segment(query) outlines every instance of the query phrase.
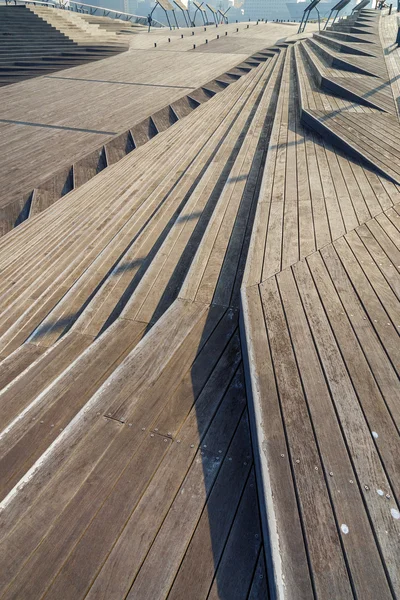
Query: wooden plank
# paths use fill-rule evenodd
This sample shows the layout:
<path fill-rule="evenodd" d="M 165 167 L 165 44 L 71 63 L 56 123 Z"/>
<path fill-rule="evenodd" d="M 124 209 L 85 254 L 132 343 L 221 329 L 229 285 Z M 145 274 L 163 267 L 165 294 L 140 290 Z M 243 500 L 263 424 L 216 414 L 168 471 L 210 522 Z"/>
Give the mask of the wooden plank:
<path fill-rule="evenodd" d="M 332 132 L 335 137 L 335 142 L 339 139 L 343 145 L 348 147 L 349 151 L 357 154 L 362 158 L 378 168 L 380 172 L 389 177 L 392 181 L 399 182 L 399 173 L 394 166 L 397 159 L 394 146 L 388 146 L 382 140 L 386 139 L 383 132 L 380 137 L 374 136 L 373 140 L 369 140 L 367 135 L 368 127 L 367 123 L 361 122 L 360 127 L 355 127 L 353 122 L 350 124 L 342 114 L 332 115 L 328 121 L 322 111 L 314 111 L 311 113 L 323 126 L 325 131 Z"/>
<path fill-rule="evenodd" d="M 282 94 L 278 94 L 275 116 L 273 123 L 266 161 L 255 218 L 254 229 L 254 233 L 250 242 L 249 254 L 244 275 L 244 283 L 247 285 L 252 285 L 260 280 L 262 275 L 264 260 L 264 250 L 269 218 L 273 182 L 277 158 L 278 145 L 280 126 L 280 121 L 282 113 Z"/>
<path fill-rule="evenodd" d="M 81 160 L 74 163 L 73 167 L 74 189 L 79 187 L 94 177 L 98 173 L 104 169 L 107 166 L 105 153 L 103 149 L 96 151 L 90 156 L 88 156 Z"/>
<path fill-rule="evenodd" d="M 92 471 L 121 430 L 121 424 L 116 421 L 97 417 L 95 425 L 89 431 L 81 426 L 76 428 L 74 433 L 80 437 L 78 444 L 72 442 L 70 449 L 75 449 L 65 461 L 65 445 L 62 455 L 48 457 L 45 461 L 50 472 L 46 477 L 38 477 L 38 487 L 30 483 L 25 486 L 23 501 L 19 504 L 14 502 L 7 506 L 10 512 L 18 517 L 16 521 L 2 523 L 2 540 L 0 546 L 0 559 L 3 566 L 0 577 L 0 583 L 2 590 L 8 587 L 11 579 L 18 574 L 21 564 L 27 560 L 49 530 L 53 522 L 76 493 Z M 35 526 L 31 535 L 26 536 L 26 519 Z M 49 486 L 50 480 L 56 487 L 51 490 L 52 502 L 43 501 L 50 490 Z M 10 548 L 14 549 L 11 554 Z M 14 561 L 17 556 L 18 562 Z M 67 445 L 70 440 L 66 440 Z"/>
<path fill-rule="evenodd" d="M 313 209 L 308 172 L 306 153 L 306 140 L 305 133 L 300 120 L 300 111 L 297 107 L 298 114 L 296 116 L 296 130 L 298 138 L 298 143 L 296 149 L 297 171 L 298 214 L 299 218 L 299 230 L 300 258 L 306 256 L 315 250 L 315 235 L 313 219 Z M 298 76 L 299 94 L 298 102 L 303 92 L 302 86 L 303 78 L 301 58 L 299 54 L 299 45 L 295 46 L 296 67 Z"/>
<path fill-rule="evenodd" d="M 249 593 L 248 600 L 268 600 L 269 596 L 268 589 L 266 566 L 265 565 L 264 548 L 261 546 L 258 562 L 255 570 L 252 584 Z"/>
<path fill-rule="evenodd" d="M 1 482 L 2 498 L 17 483 L 19 479 L 34 463 L 79 411 L 139 340 L 144 331 L 143 323 L 138 328 L 128 323 L 118 323 L 109 336 L 86 353 L 81 355 L 71 368 L 61 373 L 53 386 L 48 382 L 49 388 L 37 389 L 30 399 L 31 404 L 26 412 L 7 433 L 1 441 L 1 454 L 2 474 Z M 49 367 L 55 369 L 49 353 Z M 53 360 L 57 366 L 57 355 Z"/>
<path fill-rule="evenodd" d="M 384 590 L 389 599 L 390 593 L 385 574 L 371 529 L 368 516 L 364 509 L 362 495 L 354 482 L 356 478 L 335 411 L 307 322 L 291 271 L 283 271 L 277 278 L 293 346 L 307 401 L 330 493 L 334 513 L 338 528 L 343 524 L 351 523 L 351 530 L 355 529 L 354 537 L 340 535 L 355 591 L 366 597 L 373 598 Z M 371 571 L 371 563 L 376 567 L 377 573 Z M 366 559 L 366 553 L 370 553 L 371 562 Z M 362 549 L 357 541 L 363 539 Z"/>
<path fill-rule="evenodd" d="M 280 95 L 282 99 L 280 118 L 279 125 L 279 133 L 277 139 L 276 159 L 273 178 L 271 182 L 268 228 L 266 237 L 262 276 L 265 278 L 280 270 L 281 266 L 281 259 L 282 239 L 285 193 L 286 153 L 286 148 L 288 131 L 288 110 L 290 75 L 290 59 L 289 54 L 286 54 L 280 89 Z"/>
<path fill-rule="evenodd" d="M 111 165 L 117 162 L 127 154 L 134 150 L 135 146 L 130 131 L 128 131 L 123 133 L 119 136 L 111 140 L 105 144 L 105 152 L 107 161 L 107 165 Z"/>
<path fill-rule="evenodd" d="M 357 228 L 357 234 L 380 270 L 384 275 L 388 284 L 389 284 L 397 297 L 400 297 L 400 274 L 399 272 L 389 259 L 381 247 L 371 233 L 367 227 L 364 225 Z"/>
<path fill-rule="evenodd" d="M 375 261 L 371 261 L 369 253 L 366 251 L 364 246 L 360 241 L 359 237 L 352 231 L 345 238 L 349 245 L 357 260 L 375 291 L 390 317 L 394 320 L 395 327 L 400 315 L 398 312 L 398 297 L 393 291 L 391 287 L 379 268 Z"/>
<path fill-rule="evenodd" d="M 93 268 L 96 267 L 96 270 L 94 274 L 96 276 L 94 277 L 91 283 L 90 278 L 91 272 L 86 272 L 85 274 L 85 278 L 87 278 L 89 283 L 95 287 L 96 286 L 95 279 L 96 277 L 96 279 L 101 281 L 101 270 L 97 271 L 100 262 L 103 261 L 103 265 L 105 265 L 101 268 L 104 269 L 103 273 L 107 273 L 107 264 L 106 259 L 108 262 L 108 264 L 112 263 L 112 255 L 108 255 L 104 261 L 103 257 L 99 257 L 99 258 L 98 262 L 94 265 L 93 264 Z M 60 303 L 59 304 L 56 310 L 56 312 L 58 312 L 60 316 L 62 316 L 66 309 L 65 307 L 69 302 L 71 298 L 66 297 L 64 302 Z M 46 338 L 49 338 L 50 343 L 54 339 L 54 335 L 52 339 L 52 336 L 50 331 L 48 334 L 47 332 Z M 185 185 L 189 185 L 190 187 L 190 180 L 188 177 L 185 182 Z M 50 317 L 48 321 L 54 321 L 55 314 L 53 314 L 51 319 Z M 54 330 L 54 334 L 57 334 L 57 331 L 54 329 L 55 327 L 54 323 L 52 327 Z M 75 291 L 78 292 L 84 291 L 80 290 L 78 286 Z M 76 309 L 78 310 L 81 305 L 79 302 Z M 80 301 L 80 302 L 84 302 L 84 297 Z M 129 240 L 127 239 L 126 243 L 129 243 Z M 116 304 L 118 300 L 118 297 L 115 302 Z M 189 156 L 189 162 L 189 164 L 191 160 Z M 68 307 L 68 312 L 70 309 L 70 307 Z M 135 226 L 135 223 L 133 223 L 133 226 Z M 100 323 L 100 329 L 102 325 Z M 42 341 L 38 343 L 43 343 L 43 341 Z M 161 195 L 160 197 L 160 202 L 161 200 Z M 107 317 L 109 315 L 106 315 L 106 319 Z M 114 244 L 114 239 L 113 242 Z M 90 289 L 89 292 L 90 294 Z M 57 321 L 58 323 L 58 318 Z"/>
<path fill-rule="evenodd" d="M 47 591 L 54 577 L 54 573 L 62 566 L 68 553 L 68 548 L 71 549 L 85 528 L 88 515 L 96 512 L 104 502 L 104 487 L 98 484 L 95 495 L 89 479 L 88 484 L 84 489 L 90 490 L 89 499 L 86 492 L 80 491 L 68 506 L 65 513 L 54 524 L 45 538 L 19 573 L 5 592 L 6 597 L 12 598 L 17 594 L 34 593 L 38 595 Z M 138 500 L 146 487 L 149 477 L 161 460 L 170 442 L 165 438 L 158 436 L 151 437 L 148 433 L 138 453 L 128 461 L 131 477 L 135 478 L 136 484 L 132 501 Z M 51 546 L 52 558 L 51 563 L 43 559 L 43 551 L 47 556 Z M 103 482 L 111 483 L 109 479 L 105 478 L 105 471 L 103 471 Z M 117 477 L 115 472 L 113 479 L 115 481 Z M 39 570 L 41 575 L 37 577 Z M 79 504 L 79 513 L 77 509 Z"/>
<path fill-rule="evenodd" d="M 315 147 L 319 171 L 321 179 L 321 183 L 324 195 L 326 208 L 330 231 L 331 239 L 336 239 L 345 233 L 345 227 L 342 216 L 332 177 L 329 168 L 326 153 L 323 145 L 316 144 Z"/>
<path fill-rule="evenodd" d="M 320 257 L 316 256 L 309 260 L 316 283 L 334 332 L 338 341 L 354 387 L 357 392 L 360 404 L 363 410 L 370 432 L 385 431 L 385 439 L 373 438 L 380 441 L 375 442 L 383 462 L 390 481 L 396 493 L 399 487 L 397 458 L 398 454 L 397 444 L 398 440 L 396 425 L 398 421 L 398 415 L 388 409 L 392 403 L 386 404 L 373 376 L 373 372 L 370 368 L 353 332 L 349 326 L 350 324 L 342 315 L 340 309 L 344 307 L 334 300 L 336 292 L 324 268 Z M 334 257 L 329 260 L 331 252 L 327 251 L 323 254 L 330 266 L 334 263 Z M 337 269 L 335 273 L 335 280 L 339 279 L 341 270 Z M 368 349 L 365 350 L 368 358 Z"/>
<path fill-rule="evenodd" d="M 232 164 L 229 176 L 220 195 L 218 202 L 204 235 L 202 243 L 199 247 L 192 263 L 191 268 L 181 289 L 180 296 L 186 298 L 196 299 L 201 302 L 211 302 L 230 237 L 231 229 L 234 225 L 237 211 L 257 146 L 258 137 L 261 132 L 262 124 L 269 106 L 270 95 L 266 94 L 263 98 L 254 117 L 255 120 L 253 126 L 242 145 L 242 136 L 245 136 L 248 127 L 247 118 L 251 114 L 250 105 L 257 100 L 268 79 L 271 69 L 267 67 L 265 74 L 259 84 L 258 88 L 254 89 L 249 105 L 235 124 L 237 137 L 232 140 L 232 145 L 236 152 L 227 153 Z"/>
<path fill-rule="evenodd" d="M 159 526 L 170 509 L 172 503 L 185 477 L 189 477 L 192 482 L 196 483 L 196 472 L 199 478 L 201 488 L 194 501 L 201 500 L 206 492 L 205 486 L 209 481 L 208 490 L 218 473 L 232 437 L 232 430 L 240 420 L 245 404 L 243 396 L 243 389 L 238 388 L 239 378 L 235 377 L 214 419 L 214 415 L 221 398 L 206 395 L 201 399 L 201 403 L 192 412 L 179 433 L 179 443 L 172 444 L 171 449 L 118 540 L 89 592 L 88 598 L 94 597 L 105 598 L 111 593 L 117 597 L 126 595 L 159 529 Z M 132 548 L 132 539 L 140 539 L 141 543 Z M 169 520 L 176 519 L 178 515 L 171 511 Z M 207 446 L 202 451 L 198 450 L 199 443 Z M 163 585 L 163 581 L 156 581 L 149 585 Z M 177 545 L 177 553 L 182 552 L 178 538 Z M 165 543 L 165 538 L 160 540 L 159 544 Z M 166 564 L 165 569 L 170 570 L 170 565 Z M 202 468 L 207 463 L 211 468 Z M 223 397 L 226 391 L 220 390 Z M 230 384 L 227 380 L 225 389 Z M 154 516 L 159 515 L 159 522 Z M 217 462 L 215 456 L 221 457 Z M 198 420 L 199 413 L 203 417 Z M 184 499 L 189 497 L 184 493 Z"/>
<path fill-rule="evenodd" d="M 243 54 L 229 53 L 230 38 L 226 38 L 229 45 L 224 53 L 217 53 L 211 66 L 204 55 L 178 51 L 172 70 L 169 51 L 154 52 L 143 49 L 135 53 L 134 64 L 124 56 L 110 58 L 111 62 L 104 65 L 94 63 L 80 67 L 76 73 L 72 72 L 58 78 L 47 77 L 42 83 L 40 93 L 53 98 L 53 110 L 47 110 L 45 125 L 60 127 L 59 131 L 26 125 L 26 102 L 21 98 L 28 97 L 31 89 L 37 93 L 38 84 L 34 81 L 25 82 L 27 92 L 22 96 L 9 98 L 4 118 L 21 123 L 5 125 L 10 150 L 8 167 L 1 171 L 3 176 L 15 165 L 18 170 L 18 185 L 13 192 L 14 194 L 32 178 L 32 173 L 36 172 L 29 191 L 38 185 L 45 169 L 47 174 L 63 165 L 68 167 L 80 157 L 83 142 L 90 152 L 118 132 L 126 131 L 132 126 L 190 91 L 233 67 L 248 56 L 255 44 L 260 49 L 282 36 L 282 30 L 264 38 L 260 36 L 257 42 L 250 35 L 250 31 L 243 25 Z M 67 130 L 70 125 L 72 131 L 61 129 L 65 125 L 60 108 L 66 96 L 74 103 L 74 112 L 68 115 Z M 30 110 L 30 120 L 41 125 L 43 121 L 39 104 L 34 111 Z M 17 165 L 16 157 L 21 156 L 22 138 L 33 140 L 23 148 L 26 158 Z M 167 44 L 168 37 L 164 32 L 162 41 L 157 43 Z M 146 47 L 154 46 L 150 35 Z M 114 109 L 110 114 L 109 107 L 111 97 Z M 174 42 L 178 47 L 182 40 L 178 37 Z M 235 31 L 237 26 L 232 25 L 226 27 Z M 143 62 L 145 54 L 147 62 L 145 67 Z M 133 43 L 140 44 L 137 40 L 129 40 Z M 208 34 L 203 33 L 203 41 Z M 96 106 L 96 110 L 91 110 L 91 106 Z M 12 189 L 7 179 L 7 186 Z M 246 53 L 246 42 L 249 48 Z"/>
<path fill-rule="evenodd" d="M 364 307 L 354 293 L 354 288 L 335 252 L 330 248 L 320 252 L 335 284 L 336 289 L 345 310 L 364 352 L 370 368 L 373 373 L 382 394 L 396 423 L 399 419 L 398 410 L 393 400 L 396 396 L 396 392 L 398 385 L 398 377 L 377 335 L 372 326 L 366 327 L 368 317 Z M 337 318 L 342 317 L 343 310 L 339 310 Z"/>
<path fill-rule="evenodd" d="M 307 161 L 311 195 L 316 247 L 319 248 L 330 242 L 331 238 L 322 187 L 318 170 L 318 165 L 316 160 L 314 136 L 308 131 L 305 136 L 305 141 Z"/>
<path fill-rule="evenodd" d="M 224 552 L 226 543 L 246 481 L 251 464 L 251 457 L 250 434 L 247 419 L 244 433 L 248 438 L 240 444 L 242 454 L 238 457 L 234 441 L 229 449 L 229 458 L 225 460 L 212 489 L 208 500 L 186 552 L 169 593 L 171 599 L 184 599 L 188 594 L 200 597 L 206 597 L 211 586 L 216 568 Z M 247 577 L 248 568 L 243 567 Z"/>
<path fill-rule="evenodd" d="M 29 213 L 29 218 L 30 218 L 41 212 L 50 206 L 53 202 L 53 198 L 50 192 L 45 190 L 41 190 L 35 189 L 33 192 L 31 205 Z"/>
<path fill-rule="evenodd" d="M 226 378 L 232 378 L 239 364 L 241 357 L 238 333 L 235 332 L 224 349 L 223 353 L 219 357 L 220 349 L 216 339 L 218 335 L 218 342 L 222 345 L 226 340 L 226 334 L 224 330 L 230 323 L 222 323 L 216 328 L 215 333 L 205 345 L 192 367 L 170 399 L 168 403 L 157 416 L 154 429 L 160 434 L 175 437 L 178 433 L 180 425 L 198 401 L 205 397 L 214 395 L 218 398 L 225 385 Z M 216 349 L 215 358 L 213 353 Z"/>
<path fill-rule="evenodd" d="M 298 511 L 291 470 L 288 458 L 288 450 L 281 415 L 280 405 L 269 347 L 262 305 L 258 285 L 242 290 L 242 307 L 245 330 L 245 367 L 250 377 L 247 381 L 253 442 L 256 449 L 257 471 L 264 537 L 268 545 L 266 550 L 268 573 L 272 589 L 282 596 L 287 593 L 288 598 L 303 598 L 308 600 L 313 594 L 306 555 L 305 544 Z M 280 531 L 291 531 L 290 536 L 281 536 Z"/>
<path fill-rule="evenodd" d="M 360 223 L 367 221 L 371 216 L 381 212 L 381 206 L 380 202 L 384 192 L 377 176 L 374 173 L 369 181 L 364 170 L 361 165 L 354 161 L 349 161 L 345 173 L 346 180 L 350 194 L 354 204 L 358 219 Z M 341 164 L 347 163 L 343 158 Z M 371 180 L 374 185 L 371 190 Z M 353 186 L 350 184 L 354 180 Z"/>
<path fill-rule="evenodd" d="M 11 422 L 15 418 L 28 407 L 34 398 L 38 395 L 60 375 L 90 344 L 93 340 L 89 337 L 76 334 L 71 334 L 65 338 L 49 353 L 43 355 L 43 349 L 39 349 L 32 344 L 28 344 L 28 348 L 36 348 L 35 356 L 39 358 L 31 367 L 28 372 L 23 373 L 21 377 L 12 382 L 10 386 L 0 394 L 1 417 L 0 424 L 1 429 L 6 428 Z M 15 357 L 20 356 L 24 358 L 26 354 L 25 345 L 15 352 Z M 14 356 L 10 355 L 9 360 Z"/>
<path fill-rule="evenodd" d="M 281 406 L 283 425 L 288 441 L 288 448 L 304 531 L 316 594 L 326 598 L 331 594 L 345 598 L 353 598 L 351 586 L 330 502 L 317 445 L 309 418 L 308 411 L 294 357 L 275 278 L 262 283 L 260 288 L 273 364 Z M 324 535 L 324 546 L 320 544 L 321 535 Z"/>
<path fill-rule="evenodd" d="M 10 383 L 37 359 L 44 351 L 44 349 L 39 348 L 34 344 L 28 344 L 23 345 L 15 354 L 13 354 L 1 361 L 0 389 L 2 390 L 5 387 Z"/>
<path fill-rule="evenodd" d="M 391 490 L 387 492 L 392 499 L 392 491 L 382 464 L 377 453 L 370 431 L 366 426 L 364 417 L 359 407 L 358 400 L 336 342 L 326 322 L 327 318 L 314 289 L 310 284 L 310 275 L 305 263 L 298 263 L 294 268 L 295 277 L 315 341 L 318 348 L 320 358 L 342 426 L 349 427 L 346 437 L 354 460 L 358 457 L 357 466 L 360 479 L 365 483 L 363 493 L 365 500 L 368 504 L 370 516 L 374 518 L 374 531 L 379 541 L 380 547 L 393 588 L 396 589 L 399 583 L 395 555 L 397 521 L 392 518 L 389 507 L 378 494 L 370 494 L 369 490 Z M 364 449 L 360 457 L 357 448 Z M 355 408 L 349 412 L 349 405 Z M 392 532 L 387 535 L 386 531 Z"/>
<path fill-rule="evenodd" d="M 325 142 L 324 143 L 326 157 L 329 167 L 332 182 L 339 202 L 341 213 L 346 231 L 353 229 L 359 224 L 353 204 L 353 191 L 350 196 L 347 185 L 351 185 L 348 181 L 348 176 L 344 177 L 341 168 L 339 158 L 334 148 Z M 359 190 L 357 189 L 358 194 L 360 194 Z"/>
<path fill-rule="evenodd" d="M 285 268 L 298 260 L 299 256 L 299 244 L 298 204 L 299 202 L 298 197 L 297 180 L 298 176 L 297 169 L 297 146 L 301 144 L 301 139 L 297 132 L 297 122 L 298 118 L 297 113 L 298 94 L 293 69 L 293 64 L 289 64 L 291 68 L 288 89 L 289 98 L 288 107 L 288 121 L 287 144 L 286 161 L 285 194 L 282 240 L 282 268 Z M 293 51 L 288 51 L 288 56 L 287 60 L 293 62 L 294 58 Z"/>
<path fill-rule="evenodd" d="M 392 241 L 382 229 L 375 220 L 372 220 L 368 222 L 367 221 L 366 225 L 392 263 L 399 270 L 400 260 L 400 250 Z"/>
<path fill-rule="evenodd" d="M 383 305 L 358 263 L 354 260 L 354 256 L 345 240 L 341 239 L 336 241 L 334 246 L 355 288 L 376 331 L 393 363 L 394 368 L 399 371 L 400 366 L 397 355 L 398 339 L 398 333 L 392 324 L 388 326 L 390 319 Z"/>
<path fill-rule="evenodd" d="M 179 358 L 181 362 L 181 369 L 176 371 L 174 377 L 165 382 L 165 392 L 176 386 L 184 375 L 183 364 L 188 369 L 199 350 L 199 346 L 203 337 L 203 331 L 208 315 L 207 307 L 197 305 L 178 300 L 164 315 L 151 330 L 146 339 L 146 344 L 137 348 L 124 363 L 123 368 L 113 375 L 113 383 L 117 386 L 112 401 L 105 412 L 109 416 L 116 419 L 126 421 L 135 409 L 135 396 L 139 394 L 142 387 L 148 385 L 150 381 L 156 381 L 168 363 Z M 124 372 L 132 372 L 132 368 L 139 375 L 133 381 L 125 376 Z M 157 357 L 157 362 L 151 360 L 151 357 Z M 187 339 L 192 332 L 192 341 Z M 136 369 L 133 365 L 137 362 Z"/>
<path fill-rule="evenodd" d="M 394 244 L 398 247 L 400 246 L 400 232 L 396 227 L 388 218 L 387 214 L 380 214 L 376 216 L 376 220 Z"/>
<path fill-rule="evenodd" d="M 246 486 L 230 536 L 227 543 L 227 547 L 217 570 L 214 581 L 208 596 L 211 600 L 215 600 L 226 595 L 233 600 L 245 597 L 249 592 L 251 581 L 251 575 L 255 566 L 260 548 L 259 519 L 254 474 L 251 473 Z M 238 556 L 242 558 L 236 562 Z"/>
<path fill-rule="evenodd" d="M 219 456 L 211 453 L 207 443 L 205 449 L 203 443 L 202 459 L 195 462 L 184 481 L 168 514 L 131 588 L 127 598 L 141 597 L 143 600 L 164 595 L 168 592 L 182 559 L 190 539 L 191 539 L 210 492 L 214 487 L 217 476 L 220 472 L 222 477 L 226 476 L 226 470 L 232 468 L 230 462 L 237 464 L 245 477 L 250 468 L 248 460 L 249 447 L 241 436 L 248 434 L 248 427 L 246 421 L 242 418 L 228 451 L 228 456 L 222 465 Z M 218 518 L 217 514 L 208 512 L 210 519 Z M 208 501 L 206 510 L 213 509 Z M 152 577 L 154 573 L 158 573 L 158 577 Z M 184 513 L 187 518 L 181 518 Z M 212 536 L 215 530 L 211 529 Z M 198 470 L 202 473 L 199 477 Z M 212 529 L 214 523 L 210 523 Z"/>

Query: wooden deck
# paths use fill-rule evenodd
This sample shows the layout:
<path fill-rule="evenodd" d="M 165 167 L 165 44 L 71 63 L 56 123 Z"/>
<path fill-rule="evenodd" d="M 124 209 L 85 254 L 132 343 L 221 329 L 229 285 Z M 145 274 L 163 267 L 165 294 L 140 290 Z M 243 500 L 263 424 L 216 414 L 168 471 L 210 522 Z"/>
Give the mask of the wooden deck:
<path fill-rule="evenodd" d="M 2 156 L 0 171 L 0 236 L 28 217 L 34 191 L 43 198 L 42 203 L 46 206 L 78 185 L 82 179 L 74 177 L 74 168 L 79 171 L 81 166 L 92 176 L 113 162 L 104 148 L 108 144 L 113 145 L 119 135 L 132 137 L 129 144 L 136 146 L 149 139 L 147 119 L 171 105 L 175 119 L 180 117 L 179 105 L 188 94 L 191 99 L 190 109 L 209 98 L 222 85 L 226 85 L 226 78 L 220 86 L 214 81 L 247 60 L 249 56 L 296 32 L 291 25 L 243 23 L 207 28 L 182 29 L 171 32 L 165 29 L 137 35 L 130 39 L 131 49 L 122 55 L 54 73 L 0 89 L 0 149 Z M 120 156 L 130 150 L 120 141 Z M 246 65 L 243 71 L 234 71 L 234 76 L 244 74 L 250 66 Z M 152 128 L 150 136 L 158 132 L 157 126 Z M 206 94 L 201 88 L 209 83 Z M 36 100 L 35 105 L 30 101 L 33 96 Z M 209 48 L 213 53 L 210 61 Z"/>
<path fill-rule="evenodd" d="M 395 599 L 400 597 L 399 405 L 400 186 L 398 181 L 397 114 L 380 39 L 388 16 L 365 10 L 329 33 L 341 46 L 297 40 L 242 57 L 228 67 L 249 61 L 253 67 L 139 146 L 133 152 L 115 153 L 112 164 L 87 178 L 58 201 L 39 211 L 0 239 L 0 599 L 111 599 L 282 600 Z M 349 54 L 349 45 L 362 28 L 374 47 L 372 52 L 383 71 L 366 75 L 363 54 Z M 382 92 L 365 103 L 366 78 L 379 80 Z M 204 81 L 211 81 L 214 72 L 204 64 Z M 352 89 L 343 83 L 349 73 L 355 75 Z M 340 117 L 344 133 L 337 134 L 335 117 Z M 197 49 L 180 55 L 196 60 Z M 379 162 L 371 155 L 380 143 Z M 153 49 L 161 61 L 165 50 Z M 341 80 L 334 89 L 326 81 Z"/>
<path fill-rule="evenodd" d="M 343 84 L 343 59 L 332 52 L 329 43 L 323 50 L 309 40 L 288 49 L 242 290 L 242 334 L 256 452 L 263 521 L 272 591 L 280 598 L 364 598 L 400 598 L 399 536 L 400 532 L 399 493 L 399 263 L 400 221 L 398 120 L 382 53 L 375 50 L 380 65 L 379 81 L 362 54 L 350 60 L 347 47 L 342 49 L 352 81 L 350 86 Z M 370 81 L 386 94 L 372 107 L 367 86 L 358 84 L 357 69 L 371 70 Z M 365 10 L 372 25 L 364 25 L 372 47 L 380 47 L 378 14 Z"/>
<path fill-rule="evenodd" d="M 2 271 L 4 368 L 2 397 L 1 484 L 2 507 L 1 588 L 4 597 L 59 597 L 61 588 L 63 597 L 146 598 L 167 597 L 266 598 L 268 591 L 238 330 L 239 290 L 269 132 L 265 122 L 273 106 L 282 57 L 274 56 L 145 145 L 3 238 Z M 199 270 L 191 268 L 195 255 L 206 245 L 212 252 L 213 275 L 208 284 L 229 298 L 228 305 L 176 298 L 183 283 L 194 290 Z M 6 274 L 15 271 L 16 259 L 21 267 L 18 289 L 12 290 Z M 25 545 L 28 523 L 37 522 L 37 534 Z M 42 559 L 49 544 L 52 548 L 52 564 Z M 218 218 L 222 228 L 211 227 L 210 214 Z M 165 161 L 165 148 L 175 148 Z M 96 210 L 90 209 L 91 188 Z M 28 247 L 36 267 L 28 259 Z M 76 525 L 71 532 L 71 514 Z"/>

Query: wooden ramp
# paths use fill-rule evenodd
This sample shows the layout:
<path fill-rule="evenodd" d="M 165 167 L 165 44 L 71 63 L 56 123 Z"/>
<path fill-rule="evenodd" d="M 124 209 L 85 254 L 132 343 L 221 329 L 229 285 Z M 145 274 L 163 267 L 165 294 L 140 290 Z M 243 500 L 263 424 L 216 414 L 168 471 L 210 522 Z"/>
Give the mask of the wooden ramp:
<path fill-rule="evenodd" d="M 36 263 L 41 272 L 44 296 L 32 303 L 33 286 L 39 295 L 37 271 L 13 292 L 4 277 L 3 354 L 7 367 L 0 402 L 4 409 L 0 445 L 2 511 L 1 588 L 4 597 L 38 597 L 171 598 L 265 598 L 268 592 L 238 329 L 239 291 L 283 60 L 278 53 L 165 132 L 112 167 L 72 193 L 68 203 L 62 200 L 10 234 L 16 255 L 3 255 L 4 274 L 15 269 L 15 259 L 28 250 L 25 242 L 52 257 L 50 266 L 43 253 Z M 109 195 L 120 175 L 124 193 L 119 204 Z M 37 523 L 37 534 L 24 543 L 29 523 Z M 97 211 L 89 210 L 90 188 L 96 196 Z M 176 149 L 166 164 L 164 147 Z M 81 220 L 81 242 L 76 235 L 76 219 Z M 100 207 L 99 182 L 107 203 Z M 51 563 L 42 559 L 53 546 Z M 148 160 L 155 167 L 148 177 Z M 71 261 L 72 235 L 75 260 Z M 58 261 L 60 280 L 55 280 Z M 89 238 L 94 252 L 88 254 Z"/>
<path fill-rule="evenodd" d="M 324 53 L 307 41 L 299 43 L 287 53 L 242 289 L 241 329 L 256 461 L 271 588 L 278 599 L 393 598 L 400 597 L 400 567 L 398 557 L 400 526 L 399 497 L 399 275 L 400 209 L 398 179 L 400 164 L 397 138 L 399 127 L 385 69 L 381 74 L 389 103 L 385 109 L 382 96 L 365 103 L 354 72 L 351 87 L 335 84 L 342 58 L 327 70 Z M 379 46 L 376 32 L 379 15 L 369 11 L 374 46 Z M 359 54 L 357 68 L 365 58 Z"/>
<path fill-rule="evenodd" d="M 371 120 L 384 118 L 398 128 L 396 113 L 361 103 L 324 89 L 307 62 L 302 41 L 263 51 L 244 77 L 237 77 L 130 153 L 116 153 L 113 164 L 88 178 L 58 201 L 39 212 L 0 239 L 0 599 L 137 599 L 262 600 L 395 599 L 400 593 L 399 562 L 399 399 L 400 187 L 380 166 L 321 131 L 309 129 L 307 109 Z M 364 30 L 371 21 L 374 36 L 380 15 L 364 10 L 359 16 Z"/>
<path fill-rule="evenodd" d="M 0 236 L 62 197 L 179 119 L 264 60 L 263 50 L 293 32 L 293 25 L 242 23 L 223 25 L 220 29 L 203 27 L 185 28 L 173 31 L 163 28 L 139 35 L 117 37 L 117 44 L 129 43 L 130 51 L 56 73 L 54 68 L 41 76 L 0 89 L 1 116 L 0 121 L 0 146 L 2 157 L 0 168 Z M 45 29 L 40 35 L 42 44 L 51 44 L 52 34 L 68 46 L 78 47 L 77 43 L 54 28 L 60 26 L 56 19 L 53 27 L 25 7 L 0 7 L 11 13 L 11 23 L 14 9 L 24 11 Z M 35 9 L 53 16 L 70 12 L 36 7 Z M 11 46 L 4 42 L 4 54 L 10 56 Z M 8 31 L 10 24 L 1 22 L 0 30 Z"/>
<path fill-rule="evenodd" d="M 388 215 L 398 222 L 399 213 L 390 210 L 278 274 L 243 292 L 243 315 L 260 454 L 268 528 L 278 587 L 285 584 L 280 593 L 284 597 L 351 598 L 397 597 L 399 593 L 398 543 L 399 539 L 399 413 L 398 266 L 391 261 L 398 252 L 399 230 L 394 227 Z"/>

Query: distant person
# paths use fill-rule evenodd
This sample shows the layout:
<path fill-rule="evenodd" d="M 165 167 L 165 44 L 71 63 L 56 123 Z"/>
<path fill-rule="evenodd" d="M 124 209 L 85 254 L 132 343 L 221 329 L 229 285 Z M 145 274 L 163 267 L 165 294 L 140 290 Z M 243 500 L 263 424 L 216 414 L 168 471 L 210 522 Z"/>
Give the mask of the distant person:
<path fill-rule="evenodd" d="M 149 13 L 147 18 L 148 24 L 148 30 L 149 32 L 152 24 L 152 15 L 150 14 Z"/>

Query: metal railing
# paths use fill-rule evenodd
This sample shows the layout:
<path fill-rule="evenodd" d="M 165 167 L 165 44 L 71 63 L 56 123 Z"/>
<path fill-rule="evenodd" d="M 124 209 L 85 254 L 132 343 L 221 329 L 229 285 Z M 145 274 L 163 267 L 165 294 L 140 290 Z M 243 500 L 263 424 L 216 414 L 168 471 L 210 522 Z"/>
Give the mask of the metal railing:
<path fill-rule="evenodd" d="M 135 22 L 140 24 L 147 25 L 148 21 L 147 17 L 140 15 L 136 15 L 124 12 L 97 6 L 75 1 L 76 0 L 67 0 L 68 7 L 65 4 L 65 8 L 78 12 L 94 15 L 99 11 L 103 11 L 102 17 L 103 16 L 129 21 Z M 153 21 L 157 27 L 165 27 L 165 25 L 158 21 L 154 20 Z"/>
<path fill-rule="evenodd" d="M 22 4 L 28 3 L 37 5 L 50 6 L 54 7 L 56 6 L 53 2 L 49 1 L 49 2 L 38 0 L 25 0 L 20 2 Z M 4 0 L 4 2 L 0 0 L 0 4 L 6 3 L 4 4 L 9 5 L 17 5 L 19 1 L 15 0 Z"/>
<path fill-rule="evenodd" d="M 73 0 L 68 0 L 56 2 L 49 0 L 50 1 L 36 0 L 4 0 L 4 2 L 0 0 L 0 4 L 5 2 L 6 5 L 10 4 L 30 4 L 50 7 L 68 10 L 83 14 L 102 16 L 128 21 L 148 26 L 148 21 L 147 17 L 140 15 L 136 15 L 98 6 L 91 5 Z M 164 24 L 152 18 L 152 26 L 159 27 L 165 27 Z"/>

